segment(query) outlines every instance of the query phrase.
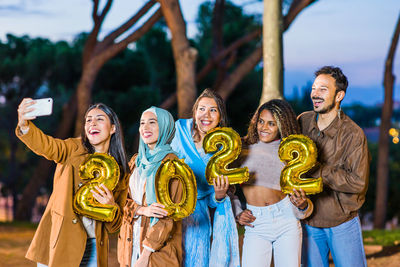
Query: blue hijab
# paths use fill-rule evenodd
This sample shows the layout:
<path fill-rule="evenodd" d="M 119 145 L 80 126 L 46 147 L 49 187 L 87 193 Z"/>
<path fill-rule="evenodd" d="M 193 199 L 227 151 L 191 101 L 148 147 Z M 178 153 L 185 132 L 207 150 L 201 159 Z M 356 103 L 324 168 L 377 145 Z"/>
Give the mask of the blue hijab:
<path fill-rule="evenodd" d="M 171 148 L 170 144 L 175 134 L 175 124 L 172 115 L 167 111 L 163 109 L 152 106 L 152 107 L 144 111 L 142 115 L 146 112 L 149 111 L 156 115 L 159 129 L 158 138 L 155 148 L 152 151 L 143 141 L 140 137 L 139 150 L 136 160 L 136 165 L 138 169 L 140 178 L 146 178 L 146 202 L 149 206 L 153 203 L 157 202 L 155 191 L 155 175 L 165 156 L 170 153 L 175 153 Z M 158 222 L 158 218 L 152 217 L 150 225 L 151 226 Z"/>

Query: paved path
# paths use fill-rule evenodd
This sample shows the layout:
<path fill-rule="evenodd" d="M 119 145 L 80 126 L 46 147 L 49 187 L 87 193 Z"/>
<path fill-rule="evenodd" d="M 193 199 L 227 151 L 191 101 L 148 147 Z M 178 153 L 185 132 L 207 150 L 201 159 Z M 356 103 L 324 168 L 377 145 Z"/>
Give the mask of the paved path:
<path fill-rule="evenodd" d="M 22 227 L 17 227 L 0 225 L 0 267 L 26 267 L 35 267 L 36 264 L 24 258 L 25 254 L 34 234 L 34 229 Z M 396 267 L 400 266 L 400 246 L 388 247 L 383 248 L 379 246 L 365 246 L 368 264 L 369 267 Z M 111 247 L 109 263 L 109 267 L 118 267 L 116 256 L 116 248 L 117 238 L 114 234 L 111 239 Z M 332 263 L 331 266 L 335 266 Z"/>

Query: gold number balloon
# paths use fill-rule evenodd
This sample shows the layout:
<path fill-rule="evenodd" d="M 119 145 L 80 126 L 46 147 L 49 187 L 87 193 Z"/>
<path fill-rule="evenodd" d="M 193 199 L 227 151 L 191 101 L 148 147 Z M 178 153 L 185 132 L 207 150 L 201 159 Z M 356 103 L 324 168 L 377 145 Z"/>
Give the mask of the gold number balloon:
<path fill-rule="evenodd" d="M 90 180 L 80 188 L 79 188 L 74 197 L 73 206 L 75 212 L 90 218 L 101 221 L 110 222 L 114 219 L 117 207 L 112 205 L 101 204 L 95 199 L 90 191 L 96 186 L 103 184 L 111 191 L 115 188 L 119 181 L 120 171 L 118 164 L 112 156 L 104 153 L 94 153 L 87 158 L 79 167 L 79 175 L 82 180 Z"/>
<path fill-rule="evenodd" d="M 287 193 L 292 193 L 294 189 L 303 189 L 306 194 L 315 194 L 321 192 L 323 187 L 322 178 L 302 178 L 301 175 L 305 173 L 315 165 L 317 161 L 317 149 L 315 144 L 309 137 L 302 135 L 290 135 L 282 140 L 279 149 L 279 156 L 282 161 L 288 163 L 283 169 L 281 173 L 280 183 L 282 192 Z"/>
<path fill-rule="evenodd" d="M 156 197 L 158 202 L 164 205 L 166 210 L 168 211 L 168 215 L 176 221 L 186 217 L 193 213 L 196 205 L 197 197 L 197 189 L 195 177 L 189 166 L 182 161 L 178 160 L 168 160 L 161 164 L 155 176 Z M 177 179 L 181 182 L 183 189 L 182 197 L 179 203 L 176 203 L 171 200 L 169 187 L 171 179 Z"/>
<path fill-rule="evenodd" d="M 241 151 L 241 140 L 239 134 L 231 128 L 227 127 L 218 127 L 209 131 L 204 138 L 203 143 L 203 148 L 206 153 L 216 152 L 209 161 L 206 168 L 206 176 L 209 184 L 213 185 L 213 179 L 220 175 L 228 176 L 229 184 L 236 184 L 248 181 L 249 177 L 248 167 L 228 169 L 227 165 L 237 159 Z M 221 145 L 222 149 L 218 150 Z"/>

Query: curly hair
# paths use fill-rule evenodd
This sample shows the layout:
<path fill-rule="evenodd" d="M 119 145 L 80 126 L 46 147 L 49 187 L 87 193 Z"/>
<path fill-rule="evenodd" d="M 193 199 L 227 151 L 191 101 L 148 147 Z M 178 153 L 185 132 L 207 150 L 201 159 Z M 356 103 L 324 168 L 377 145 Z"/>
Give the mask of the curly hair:
<path fill-rule="evenodd" d="M 340 91 L 344 91 L 346 94 L 346 92 L 348 85 L 348 81 L 347 77 L 343 74 L 342 70 L 338 67 L 328 66 L 323 66 L 314 73 L 316 77 L 322 74 L 326 74 L 331 76 L 331 77 L 335 79 L 336 91 L 336 93 Z"/>
<path fill-rule="evenodd" d="M 196 113 L 199 103 L 202 98 L 212 98 L 216 102 L 218 111 L 220 115 L 220 118 L 219 127 L 225 127 L 229 124 L 228 123 L 226 108 L 225 103 L 221 96 L 216 93 L 212 89 L 206 88 L 199 96 L 196 100 L 196 101 L 192 109 L 192 113 L 193 121 L 195 121 L 195 117 Z M 193 123 L 192 130 L 193 139 L 196 140 L 194 141 L 199 140 L 199 135 L 196 128 L 195 123 Z"/>
<path fill-rule="evenodd" d="M 259 138 L 257 128 L 257 126 L 261 112 L 264 110 L 270 111 L 276 121 L 279 130 L 279 134 L 280 138 L 284 138 L 292 134 L 299 134 L 301 133 L 299 125 L 297 121 L 295 112 L 287 101 L 278 99 L 273 99 L 261 105 L 256 111 L 252 117 L 248 129 L 247 135 L 243 139 L 244 143 L 250 145 L 258 142 Z"/>

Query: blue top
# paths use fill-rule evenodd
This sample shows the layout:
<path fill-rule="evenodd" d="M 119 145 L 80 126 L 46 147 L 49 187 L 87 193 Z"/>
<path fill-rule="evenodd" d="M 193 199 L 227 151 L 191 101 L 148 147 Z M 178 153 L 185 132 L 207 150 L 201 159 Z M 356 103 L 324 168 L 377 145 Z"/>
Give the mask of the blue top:
<path fill-rule="evenodd" d="M 191 130 L 193 119 L 180 119 L 175 123 L 176 130 L 175 137 L 172 141 L 171 145 L 174 151 L 178 153 L 178 157 L 182 159 L 183 158 L 186 164 L 190 166 L 194 173 L 196 178 L 198 195 L 197 196 L 198 199 L 201 199 L 205 197 L 214 192 L 213 186 L 209 185 L 205 176 L 205 172 L 206 166 L 209 160 L 212 156 L 212 154 L 205 154 L 202 148 L 198 151 L 194 143 Z"/>
<path fill-rule="evenodd" d="M 195 210 L 193 214 L 183 220 L 183 226 L 184 266 L 209 267 L 209 266 L 218 267 L 232 266 L 236 267 L 240 266 L 239 258 L 238 237 L 236 226 L 229 197 L 221 201 L 216 201 L 214 188 L 208 184 L 205 174 L 206 165 L 213 154 L 205 154 L 203 149 L 197 150 L 192 137 L 192 130 L 193 119 L 181 119 L 175 122 L 176 130 L 175 136 L 171 144 L 173 150 L 177 152 L 179 158 L 184 159 L 185 163 L 188 164 L 195 174 L 197 185 L 198 197 Z M 212 239 L 212 243 L 210 246 L 211 222 L 208 210 L 208 206 L 216 209 L 214 215 Z"/>

